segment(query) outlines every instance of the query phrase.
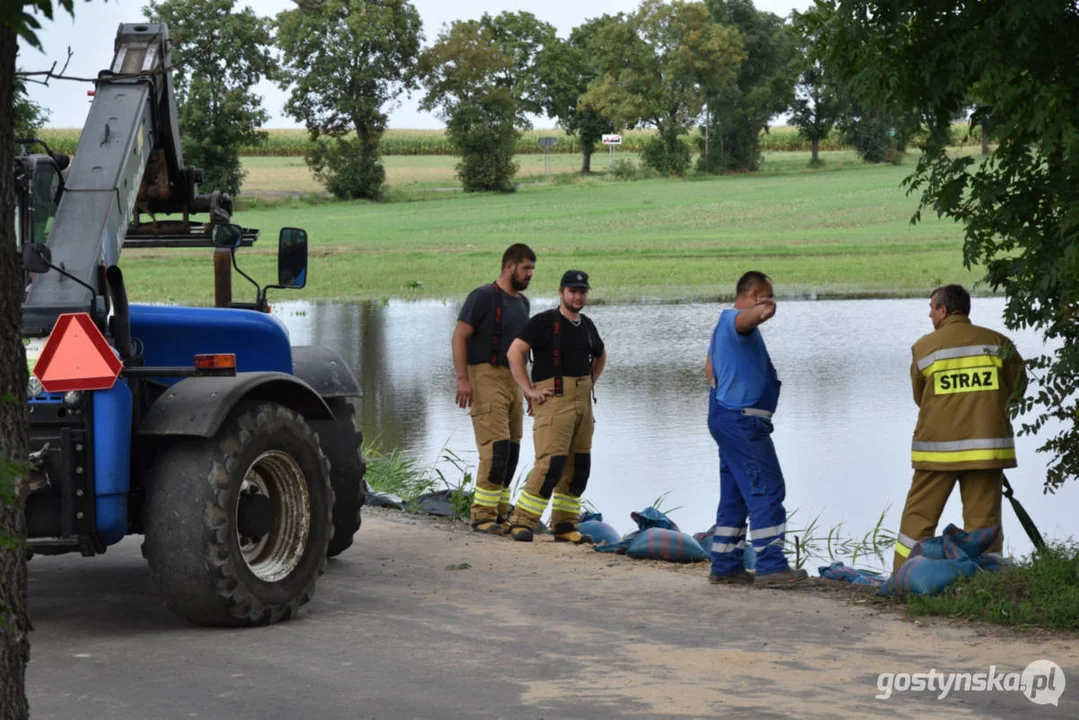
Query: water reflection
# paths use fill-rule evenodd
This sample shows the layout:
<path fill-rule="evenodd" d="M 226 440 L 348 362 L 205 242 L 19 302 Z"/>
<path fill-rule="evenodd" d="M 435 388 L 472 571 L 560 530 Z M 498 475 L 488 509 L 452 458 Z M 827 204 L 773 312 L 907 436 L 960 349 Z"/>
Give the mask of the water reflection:
<path fill-rule="evenodd" d="M 909 444 L 917 413 L 909 385 L 910 345 L 930 328 L 925 300 L 785 302 L 763 332 L 784 385 L 776 421 L 775 441 L 788 483 L 788 510 L 797 509 L 796 524 L 818 517 L 824 529 L 843 523 L 843 535 L 862 536 L 886 509 L 885 527 L 896 529 L 910 481 Z M 720 308 L 716 304 L 596 306 L 588 309 L 609 349 L 608 369 L 598 386 L 592 478 L 585 496 L 622 532 L 634 529 L 628 514 L 663 497 L 662 505 L 685 530 L 696 532 L 712 525 L 718 493 L 717 450 L 706 428 L 707 390 L 702 371 L 709 335 Z M 280 304 L 274 309 L 288 325 L 295 344 L 322 344 L 340 351 L 364 387 L 361 416 L 365 435 L 427 463 L 435 463 L 444 445 L 473 464 L 476 458 L 469 416 L 454 404 L 455 379 L 449 350 L 458 304 L 430 301 L 380 304 Z M 1014 488 L 1045 535 L 1062 539 L 1077 532 L 1073 516 L 1065 511 L 1079 496 L 1074 482 L 1052 497 L 1040 493 L 1047 461 L 1035 453 L 1036 439 L 1018 438 L 1019 468 L 1008 473 Z M 972 320 L 1003 331 L 1001 299 L 975 299 Z M 1030 544 L 1005 503 L 1006 546 L 1013 553 L 1028 553 Z M 1041 352 L 1040 338 L 1030 333 L 1010 334 L 1026 357 Z M 526 419 L 521 469 L 528 470 L 533 451 L 530 422 Z M 957 489 L 941 520 L 962 523 Z M 533 312 L 553 306 L 554 298 L 533 298 Z"/>

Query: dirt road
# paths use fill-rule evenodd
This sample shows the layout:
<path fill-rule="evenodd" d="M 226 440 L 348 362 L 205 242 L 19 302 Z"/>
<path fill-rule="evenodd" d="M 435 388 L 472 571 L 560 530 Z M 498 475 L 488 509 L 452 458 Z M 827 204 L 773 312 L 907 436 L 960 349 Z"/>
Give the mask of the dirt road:
<path fill-rule="evenodd" d="M 300 619 L 269 628 L 228 631 L 194 628 L 163 610 L 133 538 L 98 558 L 36 558 L 31 564 L 31 605 L 35 628 L 29 678 L 33 717 L 74 719 L 275 718 L 521 718 L 536 719 L 780 717 L 1079 717 L 1079 639 L 1074 635 L 1023 634 L 937 620 L 916 624 L 895 613 L 853 603 L 850 594 L 819 589 L 781 590 L 710 586 L 705 565 L 685 566 L 629 560 L 541 539 L 531 545 L 478 535 L 441 521 L 377 509 L 368 513 L 356 544 L 330 567 Z M 1071 680 L 1056 706 L 1032 704 L 1021 692 L 900 692 L 878 700 L 878 673 L 1013 672 L 1040 658 L 1054 661 Z"/>

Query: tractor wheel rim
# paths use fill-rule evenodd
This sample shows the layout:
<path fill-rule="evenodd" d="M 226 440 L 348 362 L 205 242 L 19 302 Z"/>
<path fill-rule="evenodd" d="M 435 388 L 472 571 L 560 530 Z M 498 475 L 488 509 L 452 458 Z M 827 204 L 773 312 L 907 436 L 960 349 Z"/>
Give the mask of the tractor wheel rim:
<path fill-rule="evenodd" d="M 274 450 L 262 454 L 252 462 L 241 483 L 240 492 L 262 494 L 271 502 L 271 519 L 269 532 L 261 538 L 245 538 L 239 532 L 239 502 L 236 502 L 234 524 L 238 543 L 246 565 L 255 576 L 265 582 L 276 582 L 285 578 L 296 568 L 306 549 L 310 528 L 310 499 L 305 475 L 295 460 L 285 452 Z"/>

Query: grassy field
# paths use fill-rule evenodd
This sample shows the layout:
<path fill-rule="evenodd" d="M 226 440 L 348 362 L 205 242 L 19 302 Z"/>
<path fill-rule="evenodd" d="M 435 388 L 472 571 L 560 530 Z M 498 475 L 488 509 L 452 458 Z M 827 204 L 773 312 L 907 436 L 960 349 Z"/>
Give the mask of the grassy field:
<path fill-rule="evenodd" d="M 235 221 L 264 231 L 258 247 L 239 251 L 241 266 L 262 280 L 274 276 L 276 230 L 283 226 L 306 227 L 311 238 L 310 284 L 303 293 L 276 293 L 277 299 L 455 298 L 497 274 L 500 254 L 512 242 L 527 242 L 540 256 L 532 294 L 554 295 L 560 272 L 574 266 L 593 273 L 593 301 L 674 300 L 726 297 L 740 272 L 756 267 L 774 276 L 780 296 L 871 296 L 920 295 L 944 281 L 972 282 L 977 277 L 961 268 L 961 232 L 954 224 L 931 219 L 913 227 L 909 221 L 917 203 L 898 186 L 910 168 L 864 165 L 849 153 L 829 153 L 822 169 L 808 170 L 806 154 L 785 153 L 767 157 L 763 173 L 739 176 L 623 181 L 600 177 L 574 181 L 568 174 L 553 182 L 527 185 L 513 195 L 493 195 L 430 191 L 412 196 L 434 198 L 419 202 L 309 204 L 295 200 L 236 213 Z M 128 251 L 122 262 L 134 300 L 212 302 L 212 271 L 209 251 Z M 434 158 L 410 167 L 411 158 L 388 159 L 387 164 L 418 184 L 443 182 L 441 173 L 452 172 L 452 158 Z M 246 282 L 236 278 L 237 297 L 247 292 Z M 294 189 L 299 181 L 294 178 L 283 185 Z M 267 165 L 267 178 L 277 172 Z"/>
<path fill-rule="evenodd" d="M 256 156 L 241 158 L 246 175 L 243 187 L 243 195 L 267 198 L 323 192 L 322 186 L 315 180 L 302 157 L 277 157 Z M 454 168 L 460 159 L 452 156 L 439 155 L 435 156 L 386 156 L 383 160 L 387 175 L 387 182 L 391 187 L 409 192 L 416 190 L 461 187 Z M 516 178 L 517 182 L 538 182 L 544 180 L 545 160 L 544 155 L 523 155 L 516 158 L 519 168 Z M 551 156 L 552 174 L 579 172 L 582 161 L 581 154 L 559 154 Z M 607 151 L 593 155 L 592 170 L 600 175 L 606 173 L 609 163 Z M 638 160 L 639 153 L 616 151 L 616 160 Z"/>

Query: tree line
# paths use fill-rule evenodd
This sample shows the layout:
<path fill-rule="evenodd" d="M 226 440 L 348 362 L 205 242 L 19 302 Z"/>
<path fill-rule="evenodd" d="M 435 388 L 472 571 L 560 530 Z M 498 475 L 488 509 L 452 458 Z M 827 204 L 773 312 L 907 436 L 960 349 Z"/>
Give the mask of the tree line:
<path fill-rule="evenodd" d="M 813 162 L 817 162 L 817 145 L 835 126 L 864 159 L 875 162 L 897 159 L 916 126 L 875 107 L 863 110 L 824 69 L 803 19 L 796 14 L 787 19 L 756 9 L 752 0 L 644 0 L 634 12 L 590 18 L 561 39 L 552 25 L 527 12 L 508 12 L 449 23 L 426 48 L 420 15 L 408 0 L 296 0 L 296 7 L 271 18 L 258 16 L 248 7 L 237 9 L 237 0 L 150 0 L 143 10 L 149 20 L 167 23 L 174 43 L 175 85 L 180 107 L 180 129 L 185 157 L 205 170 L 205 185 L 237 194 L 244 181 L 239 149 L 266 141 L 261 127 L 270 117 L 251 87 L 265 77 L 289 92 L 285 113 L 305 126 L 311 140 L 305 158 L 317 179 L 336 197 L 380 199 L 386 182 L 379 146 L 389 115 L 405 93 L 421 93 L 420 107 L 437 115 L 445 124 L 448 139 L 461 160 L 456 169 L 465 190 L 513 191 L 515 143 L 534 116 L 546 116 L 577 138 L 583 151 L 582 172 L 590 173 L 592 156 L 603 134 L 647 127 L 657 131 L 642 153 L 642 163 L 664 175 L 681 175 L 691 168 L 695 156 L 698 173 L 757 170 L 761 156 L 761 134 L 777 114 L 787 112 L 813 147 Z M 34 118 L 32 105 L 23 100 L 23 108 Z"/>

